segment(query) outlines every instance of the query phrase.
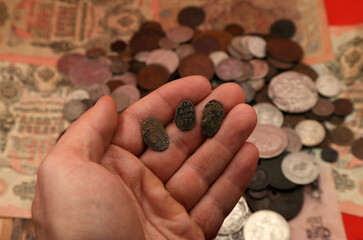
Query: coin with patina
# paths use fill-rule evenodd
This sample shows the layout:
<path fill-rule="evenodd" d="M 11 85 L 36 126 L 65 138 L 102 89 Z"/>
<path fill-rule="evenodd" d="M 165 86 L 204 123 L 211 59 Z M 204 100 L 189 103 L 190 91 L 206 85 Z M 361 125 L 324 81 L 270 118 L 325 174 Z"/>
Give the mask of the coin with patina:
<path fill-rule="evenodd" d="M 208 56 L 212 52 L 220 50 L 221 48 L 219 41 L 215 38 L 211 36 L 203 35 L 204 36 L 199 36 L 194 39 L 191 44 L 194 48 L 196 53 L 198 53 L 203 54 Z"/>
<path fill-rule="evenodd" d="M 260 191 L 264 189 L 269 185 L 271 180 L 268 173 L 263 167 L 259 166 L 258 165 L 253 176 L 248 186 L 247 186 L 248 188 L 256 191 Z"/>
<path fill-rule="evenodd" d="M 211 79 L 213 77 L 214 73 L 214 65 L 211 59 L 207 56 L 203 54 L 201 54 L 195 53 L 197 54 L 192 54 L 182 59 L 179 66 L 178 70 L 180 77 L 184 77 L 194 75 L 201 75 L 207 78 L 207 79 Z"/>
<path fill-rule="evenodd" d="M 282 112 L 273 105 L 270 103 L 258 103 L 254 105 L 253 106 L 254 110 L 256 111 L 258 124 L 270 124 L 279 127 L 281 127 L 284 121 L 284 117 Z"/>
<path fill-rule="evenodd" d="M 338 116 L 346 116 L 353 112 L 353 108 L 354 109 L 352 101 L 350 99 L 340 98 L 333 101 L 333 103 L 335 108 L 334 110 L 334 114 Z"/>
<path fill-rule="evenodd" d="M 351 151 L 354 156 L 362 160 L 363 160 L 363 139 L 362 137 L 358 139 L 353 142 L 351 146 Z"/>
<path fill-rule="evenodd" d="M 252 214 L 248 219 L 245 226 L 244 225 L 243 233 L 245 240 L 266 240 L 267 235 L 269 240 L 290 240 L 291 231 L 289 225 L 285 219 L 279 214 L 273 211 L 267 210 L 261 210 Z"/>
<path fill-rule="evenodd" d="M 280 128 L 270 124 L 258 124 L 247 140 L 249 142 L 253 143 L 258 148 L 259 152 L 259 158 L 272 158 L 277 156 L 281 154 L 286 148 L 288 143 L 288 139 L 286 133 Z"/>
<path fill-rule="evenodd" d="M 192 102 L 187 100 L 183 100 L 178 106 L 175 112 L 174 122 L 179 129 L 183 131 L 191 130 L 195 125 L 196 119 L 194 106 Z"/>
<path fill-rule="evenodd" d="M 315 146 L 322 142 L 324 140 L 326 133 L 325 129 L 322 124 L 315 120 L 307 119 L 302 121 L 301 121 L 296 125 L 295 130 L 297 132 L 301 139 L 303 145 L 306 146 L 310 147 Z"/>
<path fill-rule="evenodd" d="M 321 153 L 321 157 L 324 161 L 332 163 L 336 162 L 338 160 L 339 154 L 337 151 L 330 147 L 326 147 L 322 149 Z"/>
<path fill-rule="evenodd" d="M 300 73 L 292 71 L 288 71 L 280 74 L 274 77 L 271 81 L 268 88 L 268 95 L 272 100 L 275 105 L 280 109 L 287 112 L 294 113 L 299 113 L 307 111 L 314 107 L 318 100 L 318 96 L 315 84 L 310 77 Z"/>
<path fill-rule="evenodd" d="M 214 99 L 213 99 L 206 104 L 203 110 L 201 124 L 201 129 L 204 136 L 209 137 L 213 137 L 218 131 L 221 125 L 223 118 L 224 114 L 224 110 L 223 105 L 222 103 Z"/>
<path fill-rule="evenodd" d="M 316 86 L 318 91 L 322 96 L 329 97 L 334 97 L 340 94 L 342 90 L 342 84 L 339 79 L 334 76 L 330 74 L 326 74 L 324 75 L 320 75 L 316 80 Z"/>
<path fill-rule="evenodd" d="M 311 183 L 317 179 L 319 175 L 319 168 L 318 163 L 314 156 L 304 152 L 295 152 L 289 154 L 285 156 L 281 164 L 281 168 L 284 176 L 292 182 L 296 184 L 305 185 Z"/>
<path fill-rule="evenodd" d="M 158 151 L 162 151 L 168 148 L 169 142 L 169 140 L 166 132 L 161 122 L 158 120 L 154 118 L 148 118 L 142 122 L 140 129 L 141 129 L 141 134 L 145 143 L 146 143 L 148 147 L 154 150 Z"/>
<path fill-rule="evenodd" d="M 347 127 L 343 126 L 339 126 L 331 130 L 331 138 L 333 142 L 339 145 L 343 146 L 347 146 L 351 144 L 354 140 L 354 135 L 352 131 Z"/>
<path fill-rule="evenodd" d="M 288 145 L 286 149 L 287 152 L 299 152 L 302 148 L 302 142 L 300 137 L 295 130 L 289 127 L 282 127 L 282 129 L 286 134 L 288 138 Z"/>

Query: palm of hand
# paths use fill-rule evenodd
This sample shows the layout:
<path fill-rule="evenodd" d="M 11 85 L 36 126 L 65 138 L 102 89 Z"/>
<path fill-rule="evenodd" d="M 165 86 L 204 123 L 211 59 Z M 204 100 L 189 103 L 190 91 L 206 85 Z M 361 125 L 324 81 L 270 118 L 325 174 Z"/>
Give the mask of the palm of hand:
<path fill-rule="evenodd" d="M 65 135 L 44 161 L 39 170 L 36 195 L 32 210 L 38 239 L 210 239 L 214 237 L 227 214 L 232 210 L 252 176 L 258 155 L 254 146 L 244 143 L 254 126 L 256 118 L 253 112 L 248 106 L 242 104 L 236 105 L 243 99 L 240 89 L 228 84 L 210 93 L 209 84 L 204 78 L 190 77 L 167 85 L 136 103 L 123 113 L 118 120 L 114 104 L 110 99 L 105 98 L 70 127 Z M 173 123 L 166 127 L 170 140 L 170 147 L 161 153 L 146 149 L 140 135 L 140 121 L 153 116 L 161 120 L 165 126 L 172 120 L 173 112 L 180 101 L 188 98 L 195 103 L 200 103 L 196 106 L 197 118 L 200 122 L 201 109 L 211 99 L 219 99 L 228 92 L 230 98 L 221 100 L 225 107 L 225 112 L 229 112 L 219 132 L 214 138 L 206 140 L 202 135 L 198 123 L 193 130 L 184 133 L 177 129 Z M 230 131 L 231 126 L 236 125 L 234 131 Z M 247 117 L 241 119 L 241 113 Z"/>

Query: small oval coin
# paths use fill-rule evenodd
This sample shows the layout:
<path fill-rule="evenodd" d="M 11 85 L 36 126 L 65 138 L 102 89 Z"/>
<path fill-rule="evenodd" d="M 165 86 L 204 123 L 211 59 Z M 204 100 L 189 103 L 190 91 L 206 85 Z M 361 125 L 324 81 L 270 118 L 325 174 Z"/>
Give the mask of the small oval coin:
<path fill-rule="evenodd" d="M 266 240 L 267 235 L 269 240 L 290 240 L 290 234 L 291 234 L 289 225 L 285 219 L 279 214 L 273 211 L 267 210 L 261 210 L 254 213 L 249 217 L 243 230 L 243 234 L 246 240 Z"/>
<path fill-rule="evenodd" d="M 141 132 L 143 139 L 148 146 L 149 147 L 154 150 L 158 151 L 162 151 L 168 148 L 169 142 L 169 140 L 165 130 L 161 122 L 158 120 L 154 118 L 149 118 L 145 120 L 144 120 L 141 125 Z"/>
<path fill-rule="evenodd" d="M 175 112 L 175 116 L 174 120 L 176 125 L 180 130 L 184 131 L 191 130 L 194 126 L 196 121 L 194 105 L 191 101 L 183 100 L 178 106 Z"/>
<path fill-rule="evenodd" d="M 203 110 L 201 125 L 202 133 L 207 137 L 213 137 L 218 131 L 221 125 L 223 118 L 224 114 L 224 110 L 223 105 L 222 103 L 218 101 L 213 99 L 207 103 Z"/>
<path fill-rule="evenodd" d="M 257 115 L 258 123 L 259 124 L 270 124 L 275 126 L 280 127 L 283 125 L 284 119 L 283 113 L 278 109 L 276 107 L 269 103 L 260 103 L 253 105 Z"/>
<path fill-rule="evenodd" d="M 281 168 L 284 175 L 287 179 L 296 184 L 305 185 L 311 183 L 317 179 L 319 174 L 319 167 L 317 162 L 315 158 L 311 155 L 304 152 L 294 152 L 296 153 L 291 153 L 286 156 L 283 160 L 281 164 Z"/>
<path fill-rule="evenodd" d="M 308 120 L 303 120 L 298 123 L 295 128 L 295 130 L 298 134 L 300 137 L 303 145 L 306 146 L 310 147 L 318 145 L 320 143 L 324 140 L 326 133 L 325 129 L 322 124 L 315 120 L 307 119 Z"/>
<path fill-rule="evenodd" d="M 316 82 L 316 86 L 318 91 L 322 96 L 329 97 L 334 97 L 340 94 L 342 90 L 342 85 L 340 81 L 334 76 L 330 74 L 325 74 L 327 75 L 321 75 L 317 78 Z"/>

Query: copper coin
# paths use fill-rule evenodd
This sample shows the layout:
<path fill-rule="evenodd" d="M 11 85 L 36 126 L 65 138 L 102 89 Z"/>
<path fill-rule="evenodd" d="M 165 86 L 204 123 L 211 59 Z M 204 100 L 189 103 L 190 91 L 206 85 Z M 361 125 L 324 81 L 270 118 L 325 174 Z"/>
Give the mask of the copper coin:
<path fill-rule="evenodd" d="M 258 124 L 247 140 L 249 142 L 255 144 L 259 151 L 259 158 L 272 158 L 277 156 L 281 154 L 286 148 L 288 144 L 288 139 L 286 133 L 280 128 L 273 125 L 267 124 Z"/>
<path fill-rule="evenodd" d="M 140 92 L 137 87 L 136 87 L 132 85 L 124 85 L 115 89 L 113 92 L 118 93 L 122 93 L 128 97 L 129 101 L 129 105 L 133 104 L 134 103 L 140 99 Z"/>
<path fill-rule="evenodd" d="M 175 49 L 175 51 L 177 54 L 180 60 L 186 57 L 195 53 L 195 51 L 192 45 L 188 44 L 184 44 L 182 45 L 181 45 Z"/>
<path fill-rule="evenodd" d="M 288 145 L 286 149 L 287 152 L 299 152 L 302 148 L 302 142 L 300 137 L 295 130 L 289 127 L 282 127 L 282 129 L 286 134 L 288 138 Z"/>
<path fill-rule="evenodd" d="M 328 117 L 332 115 L 334 111 L 335 108 L 333 103 L 326 99 L 320 98 L 319 98 L 317 103 L 312 110 L 313 113 L 318 116 L 323 117 Z"/>
<path fill-rule="evenodd" d="M 233 35 L 225 31 L 213 29 L 213 30 L 204 31 L 196 37 L 208 36 L 211 37 L 215 39 L 219 42 L 220 48 L 220 50 L 225 51 L 227 51 L 228 47 L 228 46 L 233 38 Z"/>
<path fill-rule="evenodd" d="M 291 114 L 285 113 L 284 116 L 284 121 L 283 126 L 288 127 L 295 128 L 296 125 L 301 121 L 306 119 L 306 117 L 302 114 Z"/>
<path fill-rule="evenodd" d="M 91 58 L 98 57 L 104 55 L 105 55 L 105 50 L 101 48 L 90 48 L 92 49 L 88 49 L 85 54 L 86 56 Z"/>
<path fill-rule="evenodd" d="M 227 33 L 228 32 L 234 36 L 236 36 L 243 35 L 244 31 L 244 28 L 240 25 L 236 23 L 233 23 L 226 25 L 224 29 Z"/>
<path fill-rule="evenodd" d="M 163 37 L 161 38 L 160 38 L 158 43 L 160 48 L 164 49 L 168 49 L 171 50 L 176 49 L 179 45 L 178 43 L 174 42 L 168 38 L 167 37 Z M 136 60 L 136 57 L 135 58 Z"/>
<path fill-rule="evenodd" d="M 187 42 L 192 39 L 194 35 L 194 31 L 191 27 L 185 26 L 179 26 L 168 29 L 166 32 L 166 36 L 172 41 L 176 43 L 180 43 Z"/>
<path fill-rule="evenodd" d="M 223 118 L 224 114 L 224 110 L 223 105 L 222 103 L 218 101 L 213 99 L 206 104 L 203 110 L 201 124 L 201 129 L 204 136 L 209 137 L 213 137 L 218 131 L 221 125 Z"/>
<path fill-rule="evenodd" d="M 256 93 L 255 99 L 254 99 L 256 103 L 260 103 L 265 102 L 272 103 L 272 102 L 268 95 L 268 90 L 266 86 L 264 87 L 263 87 L 260 91 Z"/>
<path fill-rule="evenodd" d="M 217 51 L 221 49 L 219 41 L 213 37 L 209 36 L 203 36 L 195 38 L 192 42 L 192 46 L 194 47 L 196 53 L 200 53 L 208 56 L 211 53 L 215 51 Z"/>
<path fill-rule="evenodd" d="M 346 127 L 340 126 L 338 127 L 337 127 L 331 131 L 331 137 L 333 142 L 339 145 L 346 146 L 351 144 L 354 140 L 354 135 L 352 131 L 348 128 Z"/>
<path fill-rule="evenodd" d="M 329 118 L 328 122 L 329 120 L 329 124 L 330 123 L 334 125 L 338 125 L 336 126 L 343 124 L 345 120 L 345 116 L 341 116 L 333 115 Z"/>
<path fill-rule="evenodd" d="M 275 36 L 281 38 L 291 38 L 295 35 L 296 29 L 296 27 L 294 23 L 289 19 L 280 19 L 276 21 L 270 26 L 270 33 Z"/>
<path fill-rule="evenodd" d="M 131 60 L 129 63 L 129 71 L 133 73 L 137 73 L 141 71 L 146 65 L 146 63 L 145 62 L 141 62 L 136 60 Z"/>
<path fill-rule="evenodd" d="M 342 84 L 339 79 L 338 79 L 334 76 L 330 74 L 324 74 L 326 75 L 321 75 L 317 78 L 316 82 L 316 86 L 318 91 L 322 96 L 329 97 L 334 97 L 340 94 L 342 90 Z"/>
<path fill-rule="evenodd" d="M 311 79 L 315 81 L 318 77 L 319 76 L 317 72 L 311 67 L 310 66 L 303 63 L 298 63 L 291 69 L 294 71 L 302 73 L 309 76 Z"/>
<path fill-rule="evenodd" d="M 158 64 L 164 66 L 169 72 L 169 74 L 173 73 L 177 68 L 179 65 L 179 58 L 176 53 L 170 50 L 166 49 L 157 49 L 152 51 L 151 51 L 146 60 L 146 64 L 148 65 L 153 64 Z"/>
<path fill-rule="evenodd" d="M 194 75 L 201 75 L 207 78 L 207 79 L 211 79 L 213 77 L 214 73 L 214 65 L 213 63 L 208 56 L 201 54 L 196 53 L 188 56 L 182 59 L 178 70 L 180 77 L 184 77 Z"/>
<path fill-rule="evenodd" d="M 254 59 L 249 62 L 253 67 L 253 76 L 250 77 L 253 79 L 259 79 L 263 78 L 268 74 L 269 70 L 269 66 L 266 62 L 266 61 L 258 59 Z"/>
<path fill-rule="evenodd" d="M 276 68 L 281 70 L 285 70 L 292 69 L 294 65 L 295 64 L 291 62 L 281 61 L 276 59 L 270 56 L 268 56 L 267 59 L 268 64 Z"/>
<path fill-rule="evenodd" d="M 159 32 L 154 33 L 138 32 L 132 36 L 132 37 L 129 44 L 130 48 L 133 53 L 137 53 L 143 51 L 150 51 L 159 47 L 159 42 L 160 38 L 164 37 L 165 35 Z"/>
<path fill-rule="evenodd" d="M 322 149 L 321 153 L 321 157 L 324 161 L 332 163 L 336 162 L 338 159 L 339 154 L 338 153 L 337 151 L 329 147 L 324 147 L 326 148 Z"/>
<path fill-rule="evenodd" d="M 183 25 L 191 27 L 195 27 L 203 23 L 205 19 L 205 13 L 203 9 L 198 7 L 190 6 L 188 7 L 186 7 L 181 10 L 178 15 L 178 23 L 181 25 Z"/>
<path fill-rule="evenodd" d="M 243 65 L 241 61 L 233 58 L 229 58 L 222 60 L 217 66 L 215 70 L 217 76 L 222 80 L 226 81 L 230 81 L 238 78 L 242 76 L 243 72 Z"/>
<path fill-rule="evenodd" d="M 362 137 L 358 139 L 353 142 L 351 146 L 351 151 L 354 156 L 362 160 L 363 160 L 363 139 Z"/>
<path fill-rule="evenodd" d="M 272 38 L 268 40 L 267 45 L 267 53 L 277 60 L 289 62 L 296 62 L 301 60 L 303 56 L 303 51 L 300 45 L 299 45 L 293 41 L 283 38 Z"/>
<path fill-rule="evenodd" d="M 128 62 L 132 60 L 133 58 L 133 53 L 131 51 L 127 50 L 126 50 L 124 51 L 123 51 L 119 53 L 118 52 L 118 57 L 119 57 L 124 61 Z"/>
<path fill-rule="evenodd" d="M 121 52 L 125 50 L 127 45 L 123 40 L 117 40 L 113 42 L 112 42 L 110 46 L 111 51 L 116 52 Z"/>
<path fill-rule="evenodd" d="M 83 59 L 87 58 L 83 55 L 78 53 L 66 53 L 68 54 L 64 54 L 61 58 L 60 57 L 57 63 L 57 68 L 59 72 L 63 74 L 68 75 L 71 67 L 77 62 L 82 59 Z"/>
<path fill-rule="evenodd" d="M 142 23 L 139 30 L 142 32 L 151 33 L 157 32 L 159 33 L 163 32 L 162 27 L 160 23 L 156 21 L 146 21 Z"/>
<path fill-rule="evenodd" d="M 148 65 L 140 71 L 137 75 L 137 77 L 138 85 L 142 88 L 146 90 L 153 90 L 161 86 L 167 82 L 169 77 L 169 73 L 167 69 L 160 65 Z"/>
<path fill-rule="evenodd" d="M 324 140 L 326 133 L 325 129 L 322 124 L 315 120 L 308 119 L 300 122 L 296 125 L 295 130 L 297 132 L 301 139 L 303 145 L 306 146 L 311 147 L 315 146 L 319 144 Z"/>
<path fill-rule="evenodd" d="M 111 80 L 120 81 L 124 84 L 127 85 L 132 85 L 137 86 L 137 78 L 135 74 L 127 71 L 121 75 L 115 76 L 113 76 Z"/>
<path fill-rule="evenodd" d="M 150 148 L 157 151 L 162 151 L 168 148 L 169 142 L 169 140 L 165 130 L 161 122 L 158 120 L 154 118 L 148 118 L 142 122 L 140 129 L 144 141 L 147 145 Z"/>
<path fill-rule="evenodd" d="M 196 121 L 195 111 L 193 103 L 189 101 L 185 100 L 178 105 L 178 106 L 175 112 L 174 122 L 178 128 L 179 129 L 183 131 L 191 130 L 194 126 Z"/>
<path fill-rule="evenodd" d="M 347 99 L 339 98 L 341 99 L 336 99 L 333 103 L 335 107 L 334 114 L 338 115 L 339 116 L 346 116 L 353 112 L 353 102 L 352 104 L 351 100 Z"/>
<path fill-rule="evenodd" d="M 140 62 L 146 62 L 148 55 L 149 57 L 150 51 L 141 51 L 143 52 L 139 52 L 134 55 L 134 59 Z M 164 37 L 160 39 L 165 39 L 165 37 Z"/>
<path fill-rule="evenodd" d="M 109 87 L 111 93 L 117 88 L 125 84 L 123 82 L 119 80 L 114 80 L 114 79 L 109 81 L 105 84 Z"/>
<path fill-rule="evenodd" d="M 117 108 L 117 112 L 120 113 L 126 109 L 130 104 L 130 101 L 129 97 L 125 94 L 121 92 L 112 92 L 110 96 L 112 97 L 116 104 Z"/>
<path fill-rule="evenodd" d="M 241 86 L 244 92 L 245 96 L 245 102 L 248 103 L 252 102 L 254 100 L 256 93 L 256 92 L 252 86 L 247 82 L 244 82 L 240 83 L 236 83 L 240 86 Z"/>

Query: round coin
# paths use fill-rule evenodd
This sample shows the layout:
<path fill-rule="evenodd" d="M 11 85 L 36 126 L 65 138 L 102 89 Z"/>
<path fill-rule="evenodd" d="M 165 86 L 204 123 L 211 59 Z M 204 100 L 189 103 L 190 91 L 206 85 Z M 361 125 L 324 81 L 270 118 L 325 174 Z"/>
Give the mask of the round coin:
<path fill-rule="evenodd" d="M 254 59 L 249 62 L 253 67 L 253 76 L 250 77 L 253 79 L 259 79 L 263 78 L 268 74 L 269 70 L 269 66 L 266 62 L 266 61 L 258 59 Z"/>
<path fill-rule="evenodd" d="M 255 79 L 257 80 L 251 79 L 246 82 L 249 83 L 256 92 L 260 91 L 261 90 L 262 90 L 265 85 L 265 79 L 263 78 L 259 79 Z"/>
<path fill-rule="evenodd" d="M 226 52 L 222 51 L 216 51 L 209 54 L 209 58 L 213 61 L 214 65 L 215 66 L 216 66 L 222 61 L 230 57 L 228 55 Z"/>
<path fill-rule="evenodd" d="M 124 74 L 118 76 L 114 76 L 113 75 L 112 80 L 122 81 L 121 82 L 126 85 L 130 85 L 137 86 L 137 78 L 135 74 L 131 72 L 125 72 Z"/>
<path fill-rule="evenodd" d="M 326 99 L 320 98 L 319 98 L 317 103 L 312 110 L 312 113 L 319 117 L 327 117 L 331 116 L 334 112 L 334 110 L 335 108 L 333 103 Z"/>
<path fill-rule="evenodd" d="M 178 14 L 178 17 L 177 17 L 179 25 L 183 25 L 191 27 L 195 27 L 203 23 L 205 19 L 205 13 L 203 9 L 198 7 L 192 6 L 191 6 L 183 8 Z"/>
<path fill-rule="evenodd" d="M 236 83 L 243 89 L 245 96 L 245 102 L 248 103 L 252 102 L 254 100 L 256 93 L 256 92 L 253 87 L 252 87 L 250 83 L 246 82 L 241 82 L 243 83 Z"/>
<path fill-rule="evenodd" d="M 128 97 L 129 101 L 129 105 L 130 105 L 134 103 L 140 99 L 140 92 L 137 87 L 136 87 L 132 85 L 124 85 L 117 88 L 112 92 L 115 93 L 122 93 Z"/>
<path fill-rule="evenodd" d="M 169 142 L 169 140 L 165 130 L 161 122 L 158 120 L 154 118 L 148 118 L 141 123 L 141 128 L 140 126 L 142 136 L 144 141 L 147 145 L 150 148 L 157 151 L 162 151 L 168 148 Z"/>
<path fill-rule="evenodd" d="M 146 65 L 156 64 L 164 66 L 169 72 L 169 74 L 171 74 L 176 70 L 179 65 L 179 58 L 176 53 L 170 50 L 166 49 L 156 49 L 152 51 L 151 51 L 146 60 Z"/>
<path fill-rule="evenodd" d="M 164 37 L 160 38 L 158 43 L 160 47 L 160 48 L 165 49 L 170 49 L 168 50 L 176 49 L 179 45 L 179 44 L 172 41 L 168 38 L 167 37 Z"/>
<path fill-rule="evenodd" d="M 87 109 L 86 105 L 80 100 L 73 100 L 66 102 L 66 103 L 63 109 L 63 115 L 65 119 L 71 122 L 74 121 L 80 117 Z"/>
<path fill-rule="evenodd" d="M 288 145 L 286 149 L 287 152 L 299 152 L 302 148 L 302 142 L 300 137 L 295 130 L 289 127 L 282 127 L 282 129 L 286 134 L 288 138 Z"/>
<path fill-rule="evenodd" d="M 181 60 L 186 57 L 190 55 L 195 53 L 195 51 L 192 45 L 188 44 L 184 44 L 182 45 L 181 45 L 175 49 L 175 51 L 177 54 L 180 60 Z"/>
<path fill-rule="evenodd" d="M 128 96 L 122 92 L 112 92 L 110 96 L 112 97 L 116 104 L 117 108 L 117 112 L 120 113 L 126 109 L 130 104 L 130 100 Z"/>
<path fill-rule="evenodd" d="M 292 38 L 295 34 L 296 30 L 296 26 L 295 25 L 291 20 L 287 19 L 279 19 L 272 24 L 270 28 L 270 33 L 275 36 L 281 38 Z"/>
<path fill-rule="evenodd" d="M 278 109 L 273 105 L 269 103 L 258 103 L 252 106 L 256 110 L 258 124 L 270 124 L 279 127 L 281 127 L 284 121 L 284 117 L 281 111 Z"/>
<path fill-rule="evenodd" d="M 354 140 L 354 135 L 352 131 L 348 128 L 343 126 L 339 126 L 332 130 L 331 131 L 331 138 L 333 142 L 339 145 L 343 146 L 347 146 L 351 144 Z"/>
<path fill-rule="evenodd" d="M 166 32 L 166 36 L 173 42 L 178 43 L 188 42 L 187 41 L 191 40 L 194 35 L 194 31 L 191 27 L 185 26 L 179 26 L 168 29 Z"/>
<path fill-rule="evenodd" d="M 262 167 L 261 166 L 257 166 L 256 170 L 248 186 L 247 186 L 248 188 L 256 191 L 260 191 L 264 189 L 269 185 L 271 180 L 269 176 L 267 171 Z"/>
<path fill-rule="evenodd" d="M 303 56 L 303 51 L 300 45 L 293 41 L 285 38 L 270 38 L 267 43 L 267 53 L 277 60 L 288 62 L 296 62 L 301 60 Z"/>
<path fill-rule="evenodd" d="M 113 42 L 112 42 L 110 46 L 111 51 L 115 52 L 119 52 L 117 53 L 124 51 L 126 48 L 127 44 L 122 40 L 117 40 Z"/>
<path fill-rule="evenodd" d="M 248 50 L 250 53 L 252 55 L 257 58 L 264 58 L 266 55 L 266 42 L 263 38 L 256 36 L 248 36 L 247 44 Z"/>
<path fill-rule="evenodd" d="M 339 154 L 338 153 L 337 151 L 329 147 L 326 147 L 322 149 L 321 153 L 321 157 L 324 161 L 332 163 L 336 162 L 338 159 Z"/>
<path fill-rule="evenodd" d="M 220 79 L 226 81 L 230 81 L 239 78 L 243 73 L 243 65 L 241 61 L 233 58 L 228 58 L 223 60 L 217 65 L 217 66 L 215 70 L 216 74 Z"/>
<path fill-rule="evenodd" d="M 158 65 L 152 64 L 147 66 L 140 71 L 137 75 L 137 77 L 138 85 L 142 88 L 146 90 L 153 90 L 161 86 L 167 82 L 169 77 L 169 73 L 167 69 L 160 65 Z"/>
<path fill-rule="evenodd" d="M 260 191 L 250 190 L 252 189 L 247 189 L 247 191 L 246 191 L 248 195 L 252 198 L 257 199 L 262 199 L 266 197 L 269 192 L 270 191 L 266 188 Z"/>
<path fill-rule="evenodd" d="M 294 71 L 299 72 L 308 76 L 313 80 L 315 81 L 318 77 L 319 76 L 317 72 L 311 67 L 310 66 L 300 62 L 301 63 L 296 64 L 292 69 Z"/>
<path fill-rule="evenodd" d="M 77 62 L 82 59 L 83 59 L 87 58 L 83 55 L 78 53 L 66 53 L 60 58 L 59 59 L 57 63 L 57 68 L 59 72 L 63 74 L 68 75 L 71 67 Z"/>
<path fill-rule="evenodd" d="M 334 76 L 330 74 L 325 74 L 327 75 L 321 75 L 317 78 L 316 83 L 316 87 L 318 91 L 322 96 L 329 97 L 334 97 L 340 94 L 342 90 L 342 85 L 340 81 Z"/>
<path fill-rule="evenodd" d="M 70 93 L 68 94 L 66 98 L 66 102 L 68 102 L 74 100 L 81 100 L 90 99 L 90 95 L 89 94 L 86 90 L 82 89 L 78 89 L 74 90 Z"/>
<path fill-rule="evenodd" d="M 363 139 L 362 137 L 358 139 L 353 142 L 351 146 L 351 151 L 354 156 L 362 160 L 363 160 Z"/>
<path fill-rule="evenodd" d="M 353 103 L 348 99 L 341 98 L 333 101 L 334 107 L 334 114 L 338 116 L 346 116 L 353 112 Z"/>
<path fill-rule="evenodd" d="M 227 33 L 228 32 L 234 36 L 238 36 L 243 34 L 244 32 L 244 28 L 240 25 L 236 23 L 231 23 L 227 25 L 226 25 L 224 29 Z"/>
<path fill-rule="evenodd" d="M 326 133 L 325 129 L 322 124 L 315 120 L 308 119 L 300 121 L 296 126 L 295 129 L 296 133 L 297 132 L 301 139 L 303 145 L 305 146 L 312 147 L 317 145 L 323 141 L 325 137 Z"/>
<path fill-rule="evenodd" d="M 290 229 L 289 225 L 285 219 L 279 214 L 273 211 L 267 210 L 261 210 L 252 214 L 248 219 L 245 225 L 243 230 L 243 234 L 246 240 L 259 240 L 266 239 L 266 236 L 268 236 L 270 240 L 290 240 Z"/>
<path fill-rule="evenodd" d="M 180 77 L 184 77 L 194 75 L 201 75 L 207 78 L 207 79 L 211 79 L 213 77 L 214 73 L 214 65 L 212 61 L 208 56 L 201 54 L 195 53 L 197 54 L 192 54 L 182 59 L 178 70 Z"/>
<path fill-rule="evenodd" d="M 208 56 L 212 52 L 220 50 L 221 48 L 220 44 L 217 39 L 211 36 L 203 35 L 204 36 L 199 36 L 195 38 L 192 42 L 192 46 L 194 47 L 196 53 L 200 53 Z"/>
<path fill-rule="evenodd" d="M 103 96 L 108 95 L 110 94 L 110 90 L 108 86 L 105 84 L 94 84 L 86 88 L 87 92 L 89 93 L 90 99 L 94 101 L 95 102 L 100 98 Z"/>

